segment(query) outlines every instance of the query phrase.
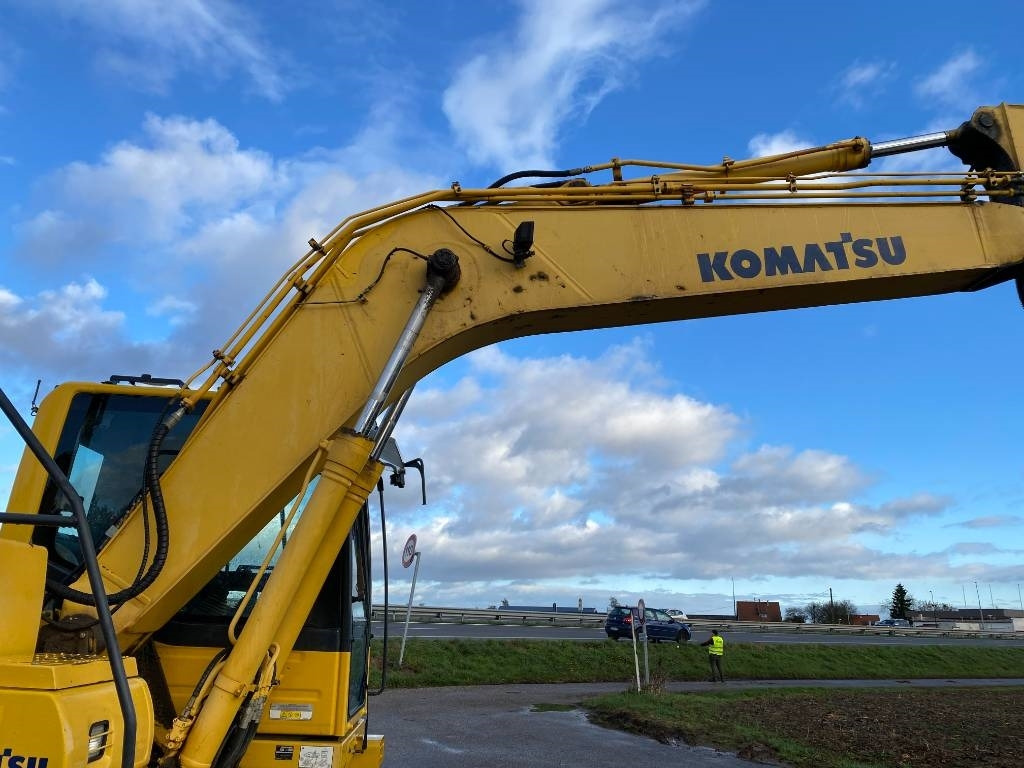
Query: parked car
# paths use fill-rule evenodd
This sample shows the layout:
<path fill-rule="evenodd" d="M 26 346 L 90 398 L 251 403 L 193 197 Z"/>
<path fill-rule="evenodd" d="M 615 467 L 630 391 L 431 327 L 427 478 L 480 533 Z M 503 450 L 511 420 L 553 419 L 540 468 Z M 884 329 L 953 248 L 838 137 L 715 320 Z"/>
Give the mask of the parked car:
<path fill-rule="evenodd" d="M 682 611 L 677 609 L 669 609 L 665 612 L 677 621 L 681 621 L 685 622 L 688 618 L 686 614 Z"/>
<path fill-rule="evenodd" d="M 645 627 L 648 639 L 654 642 L 663 640 L 681 643 L 689 641 L 692 635 L 691 626 L 687 623 L 679 621 L 662 609 L 645 608 Z M 633 631 L 633 622 L 637 617 L 635 608 L 616 606 L 609 610 L 605 624 L 605 630 L 608 637 L 617 640 L 621 638 L 631 638 Z M 640 631 L 639 625 L 637 631 L 638 635 Z"/>
<path fill-rule="evenodd" d="M 911 621 L 904 619 L 897 619 L 891 618 L 880 620 L 874 623 L 874 626 L 883 627 L 911 627 Z"/>

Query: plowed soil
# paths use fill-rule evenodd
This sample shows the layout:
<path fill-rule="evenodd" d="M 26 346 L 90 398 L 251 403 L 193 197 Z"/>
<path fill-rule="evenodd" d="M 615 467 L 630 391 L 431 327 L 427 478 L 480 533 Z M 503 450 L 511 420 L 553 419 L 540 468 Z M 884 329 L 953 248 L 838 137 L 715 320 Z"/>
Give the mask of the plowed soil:
<path fill-rule="evenodd" d="M 800 696 L 780 696 L 730 702 L 724 709 L 738 720 L 806 746 L 819 754 L 838 755 L 865 765 L 907 768 L 932 768 L 952 766 L 995 768 L 1019 768 L 1024 765 L 1024 689 L 919 689 L 907 691 L 822 691 Z M 755 759 L 770 759 L 775 751 L 761 744 L 750 744 L 742 752 Z"/>

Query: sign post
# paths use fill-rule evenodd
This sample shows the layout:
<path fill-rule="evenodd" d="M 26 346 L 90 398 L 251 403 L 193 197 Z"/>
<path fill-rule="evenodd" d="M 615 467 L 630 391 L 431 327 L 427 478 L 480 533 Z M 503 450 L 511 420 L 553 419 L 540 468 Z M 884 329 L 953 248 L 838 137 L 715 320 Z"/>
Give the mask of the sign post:
<path fill-rule="evenodd" d="M 406 615 L 398 664 L 400 670 L 403 661 L 409 623 L 420 562 L 420 552 L 416 550 L 417 544 L 417 538 L 415 534 L 411 534 L 406 543 L 403 551 L 402 560 L 402 564 L 404 568 L 408 568 L 415 560 L 416 565 L 414 569 Z"/>
<path fill-rule="evenodd" d="M 644 657 L 644 678 L 645 684 L 649 689 L 650 683 L 648 645 L 648 638 L 646 628 L 646 610 L 644 600 L 641 598 L 638 602 L 638 606 L 637 610 L 640 615 L 640 623 L 642 634 Z"/>
<path fill-rule="evenodd" d="M 640 693 L 641 689 L 641 683 L 637 647 L 637 626 L 642 620 L 644 613 L 644 601 L 640 598 L 637 608 L 631 610 L 636 612 L 630 624 L 633 644 L 635 671 L 637 687 L 637 692 Z"/>

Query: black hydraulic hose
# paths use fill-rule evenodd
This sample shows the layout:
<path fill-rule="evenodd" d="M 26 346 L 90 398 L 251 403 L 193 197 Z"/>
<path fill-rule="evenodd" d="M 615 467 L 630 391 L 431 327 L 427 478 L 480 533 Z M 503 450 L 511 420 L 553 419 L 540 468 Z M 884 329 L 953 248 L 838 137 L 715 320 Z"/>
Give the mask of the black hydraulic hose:
<path fill-rule="evenodd" d="M 137 716 L 121 654 L 86 514 L 80 497 L 64 473 L 49 454 L 7 397 L 0 388 L 0 407 L 28 447 L 68 500 L 77 523 L 81 549 L 89 579 L 95 594 L 95 603 L 102 636 L 106 645 L 112 676 L 124 723 L 121 768 L 130 768 L 134 767 L 137 725 Z"/>
<path fill-rule="evenodd" d="M 379 688 L 374 691 L 368 691 L 368 695 L 372 696 L 379 695 L 385 690 L 388 670 L 388 652 L 389 622 L 388 618 L 389 606 L 389 584 L 388 555 L 386 533 L 386 525 L 384 501 L 384 485 L 382 479 L 379 479 L 377 485 L 380 506 L 383 560 L 384 598 L 384 617 L 381 679 Z"/>
<path fill-rule="evenodd" d="M 508 182 L 521 178 L 560 178 L 579 175 L 591 172 L 593 169 L 589 166 L 584 167 L 564 170 L 525 170 L 511 173 L 504 176 L 492 183 L 488 188 L 491 189 L 502 187 Z"/>
<path fill-rule="evenodd" d="M 150 443 L 147 459 L 145 479 L 152 502 L 157 537 L 156 550 L 153 561 L 142 578 L 123 590 L 113 593 L 107 598 L 110 603 L 122 603 L 139 595 L 152 584 L 159 575 L 166 562 L 169 544 L 169 528 L 159 479 L 158 462 L 163 441 L 169 432 L 186 413 L 183 406 L 175 410 L 155 427 Z M 46 586 L 51 593 L 64 600 L 90 606 L 96 606 L 96 600 L 93 595 L 72 588 L 52 579 L 47 579 Z M 64 495 L 69 499 L 80 499 L 73 488 Z M 94 581 L 92 589 L 96 589 Z"/>
<path fill-rule="evenodd" d="M 182 712 L 182 719 L 188 719 L 192 712 L 192 708 L 196 705 L 198 699 L 207 680 L 217 666 L 229 652 L 229 648 L 225 648 L 218 651 L 210 661 L 202 674 Z"/>

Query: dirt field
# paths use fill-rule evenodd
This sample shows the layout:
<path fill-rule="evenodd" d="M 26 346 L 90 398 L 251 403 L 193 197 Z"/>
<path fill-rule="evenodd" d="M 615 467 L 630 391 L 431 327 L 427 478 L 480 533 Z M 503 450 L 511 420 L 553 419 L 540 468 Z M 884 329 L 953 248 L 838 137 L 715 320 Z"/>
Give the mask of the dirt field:
<path fill-rule="evenodd" d="M 828 753 L 871 765 L 926 768 L 965 766 L 990 768 L 1018 768 L 1024 765 L 1024 689 L 936 689 L 904 691 L 824 691 L 797 697 L 776 697 L 730 702 L 727 710 L 743 723 L 756 724 L 767 731 L 811 748 L 816 754 Z M 746 750 L 755 760 L 770 757 L 773 750 L 754 745 Z"/>

